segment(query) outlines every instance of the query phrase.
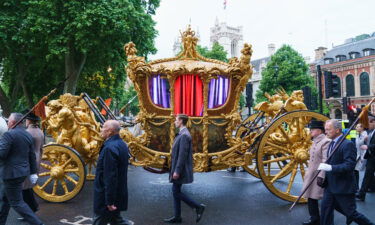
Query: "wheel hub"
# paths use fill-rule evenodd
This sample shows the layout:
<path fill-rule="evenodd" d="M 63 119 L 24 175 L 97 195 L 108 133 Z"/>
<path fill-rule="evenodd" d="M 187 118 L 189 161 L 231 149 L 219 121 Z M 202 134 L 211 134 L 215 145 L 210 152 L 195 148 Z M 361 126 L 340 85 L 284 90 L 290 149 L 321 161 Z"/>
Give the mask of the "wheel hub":
<path fill-rule="evenodd" d="M 294 154 L 294 158 L 297 162 L 302 163 L 307 162 L 307 161 L 309 158 L 309 153 L 304 149 L 297 149 Z"/>
<path fill-rule="evenodd" d="M 63 178 L 65 173 L 64 174 L 64 169 L 60 166 L 55 166 L 51 168 L 51 177 L 57 179 L 59 179 Z"/>

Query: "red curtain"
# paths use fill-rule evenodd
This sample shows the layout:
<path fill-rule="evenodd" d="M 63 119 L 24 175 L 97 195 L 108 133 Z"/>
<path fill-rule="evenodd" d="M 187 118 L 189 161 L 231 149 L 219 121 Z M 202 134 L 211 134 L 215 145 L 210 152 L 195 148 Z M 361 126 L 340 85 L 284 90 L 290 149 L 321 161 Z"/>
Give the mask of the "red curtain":
<path fill-rule="evenodd" d="M 187 75 L 182 75 L 177 78 L 174 85 L 175 89 L 175 95 L 174 99 L 175 107 L 175 114 L 185 114 L 189 116 L 202 116 L 203 112 L 203 84 L 201 80 L 198 75 L 186 74 Z"/>

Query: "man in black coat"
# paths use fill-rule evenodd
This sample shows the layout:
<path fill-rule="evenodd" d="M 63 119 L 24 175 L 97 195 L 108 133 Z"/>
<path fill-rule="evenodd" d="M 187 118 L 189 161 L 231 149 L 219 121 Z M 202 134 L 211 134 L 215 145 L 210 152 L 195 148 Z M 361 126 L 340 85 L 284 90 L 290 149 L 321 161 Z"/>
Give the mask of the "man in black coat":
<path fill-rule="evenodd" d="M 112 225 L 119 225 L 132 224 L 132 221 L 125 220 L 121 217 L 120 212 L 127 210 L 128 202 L 127 177 L 129 154 L 128 148 L 125 142 L 120 138 L 119 133 L 121 128 L 119 122 L 114 120 L 109 120 L 104 123 L 101 131 L 101 135 L 105 140 L 101 148 L 97 164 L 95 181 L 94 182 L 94 220 L 93 225 L 107 225 L 108 223 Z"/>
<path fill-rule="evenodd" d="M 355 145 L 351 141 L 344 139 L 342 143 L 334 153 L 333 150 L 340 139 L 344 138 L 342 134 L 340 121 L 336 120 L 328 120 L 325 125 L 325 130 L 328 138 L 332 139 L 327 152 L 329 158 L 326 162 L 319 165 L 318 170 L 326 171 L 326 174 L 324 183 L 325 189 L 323 199 L 321 205 L 321 221 L 320 225 L 334 225 L 334 208 L 339 209 L 339 211 L 347 217 L 347 224 L 349 224 L 353 221 L 361 225 L 370 225 L 374 224 L 363 215 L 356 211 L 355 193 L 356 189 L 356 184 L 354 170 L 356 163 L 356 150 Z"/>
<path fill-rule="evenodd" d="M 14 128 L 8 131 L 3 135 L 0 141 L 0 159 L 3 164 L 3 173 L 0 175 L 4 182 L 5 195 L 3 199 L 4 203 L 0 212 L 0 224 L 5 225 L 8 215 L 10 207 L 11 207 L 31 225 L 41 225 L 42 223 L 30 208 L 23 200 L 22 191 L 22 185 L 26 178 L 30 175 L 30 181 L 35 184 L 38 178 L 37 173 L 36 158 L 33 146 L 33 138 L 20 124 Z M 12 113 L 8 120 L 8 127 L 10 128 L 14 126 L 18 121 L 22 119 L 22 114 L 18 113 Z"/>
<path fill-rule="evenodd" d="M 369 130 L 368 132 L 369 134 L 367 138 L 367 144 L 363 146 L 367 152 L 366 151 L 365 158 L 367 159 L 366 168 L 365 174 L 362 183 L 361 188 L 357 196 L 356 197 L 361 200 L 364 201 L 365 199 L 367 190 L 370 188 L 374 176 L 375 168 L 375 117 L 370 117 L 369 120 Z"/>
<path fill-rule="evenodd" d="M 169 176 L 169 180 L 173 183 L 172 190 L 174 201 L 174 216 L 163 221 L 170 223 L 182 223 L 181 212 L 181 201 L 185 202 L 189 206 L 195 210 L 197 214 L 196 222 L 199 222 L 205 209 L 205 205 L 199 204 L 190 198 L 185 194 L 181 192 L 182 183 L 183 184 L 193 183 L 193 161 L 192 152 L 193 152 L 191 135 L 186 127 L 188 120 L 188 116 L 181 114 L 176 117 L 175 126 L 179 128 L 179 132 L 175 138 L 172 148 L 171 163 L 171 167 Z"/>

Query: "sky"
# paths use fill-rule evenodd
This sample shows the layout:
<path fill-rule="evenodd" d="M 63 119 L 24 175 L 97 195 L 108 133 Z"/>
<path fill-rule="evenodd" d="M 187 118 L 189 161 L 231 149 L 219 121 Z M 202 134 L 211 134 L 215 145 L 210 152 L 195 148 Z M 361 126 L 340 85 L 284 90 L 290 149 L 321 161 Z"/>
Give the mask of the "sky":
<path fill-rule="evenodd" d="M 153 17 L 156 22 L 156 28 L 159 33 L 155 41 L 158 51 L 155 55 L 149 56 L 150 60 L 173 57 L 173 44 L 180 31 L 184 31 L 190 23 L 193 30 L 198 30 L 200 34 L 200 45 L 209 47 L 210 28 L 214 26 L 216 17 L 221 22 L 225 22 L 230 26 L 243 26 L 243 42 L 253 44 L 253 55 L 252 60 L 268 56 L 268 44 L 274 43 L 278 49 L 283 44 L 289 44 L 304 56 L 314 58 L 314 50 L 321 46 L 331 49 L 333 45 L 343 44 L 346 39 L 365 33 L 370 34 L 375 32 L 375 0 L 267 0 L 226 0 L 226 7 L 224 11 L 224 0 L 161 0 L 160 6 Z"/>

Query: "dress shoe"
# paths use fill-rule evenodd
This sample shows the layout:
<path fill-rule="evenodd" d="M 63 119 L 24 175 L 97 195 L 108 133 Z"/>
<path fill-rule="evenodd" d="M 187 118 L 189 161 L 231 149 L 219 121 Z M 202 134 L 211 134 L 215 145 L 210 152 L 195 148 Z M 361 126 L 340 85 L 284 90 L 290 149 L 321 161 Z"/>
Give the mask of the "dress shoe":
<path fill-rule="evenodd" d="M 308 220 L 310 221 L 303 222 L 302 225 L 319 225 L 320 223 L 320 221 L 318 220 L 314 220 L 316 221 Z"/>
<path fill-rule="evenodd" d="M 173 217 L 166 219 L 164 219 L 164 222 L 169 223 L 181 223 L 182 222 L 182 218 L 180 217 L 174 217 L 173 215 Z"/>
<path fill-rule="evenodd" d="M 361 194 L 356 194 L 356 198 L 361 201 L 365 201 L 365 195 Z"/>
<path fill-rule="evenodd" d="M 197 216 L 196 221 L 197 224 L 201 219 L 206 206 L 203 204 L 199 204 L 201 205 L 197 208 L 196 209 Z"/>

